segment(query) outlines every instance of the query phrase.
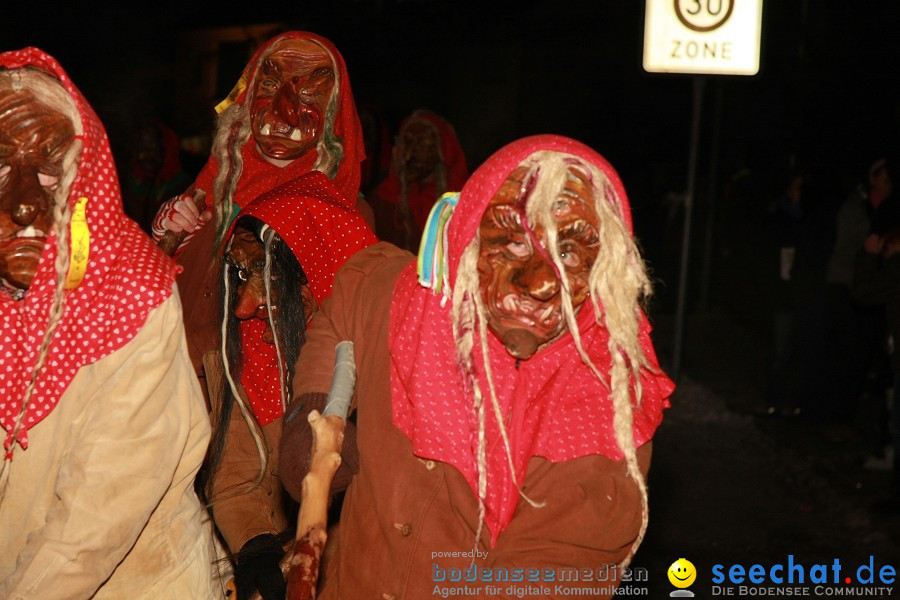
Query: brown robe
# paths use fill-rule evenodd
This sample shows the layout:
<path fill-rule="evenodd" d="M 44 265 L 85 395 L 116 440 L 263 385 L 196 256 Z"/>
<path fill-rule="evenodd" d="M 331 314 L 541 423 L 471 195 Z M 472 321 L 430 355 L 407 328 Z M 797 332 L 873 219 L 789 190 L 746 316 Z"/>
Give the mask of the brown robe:
<path fill-rule="evenodd" d="M 485 569 L 591 569 L 597 573 L 625 559 L 642 521 L 640 494 L 634 482 L 627 477 L 624 464 L 597 454 L 557 463 L 536 456 L 530 460 L 522 492 L 546 506 L 538 509 L 521 500 L 512 520 L 492 548 L 487 530 L 482 531 L 479 551 L 488 555 L 474 560 L 479 573 L 477 582 L 438 580 L 442 572 L 469 567 L 471 558 L 438 556 L 434 553 L 469 552 L 474 546 L 478 520 L 478 501 L 461 473 L 453 466 L 413 455 L 411 442 L 392 422 L 388 336 L 391 295 L 399 273 L 415 257 L 383 242 L 355 254 L 339 271 L 332 294 L 315 317 L 297 365 L 294 388 L 295 402 L 302 402 L 306 394 L 328 392 L 336 342 L 353 340 L 358 373 L 354 407 L 358 421 L 359 470 L 347 492 L 340 520 L 337 554 L 327 564 L 320 599 L 376 598 L 416 600 L 433 596 L 435 586 L 457 588 L 501 587 L 501 593 L 512 584 L 480 581 Z M 651 457 L 650 443 L 637 450 L 641 468 L 646 474 Z M 299 415 L 285 425 L 284 440 L 292 439 L 291 428 L 309 426 Z M 296 471 L 282 472 L 287 489 L 299 489 Z M 585 587 L 591 583 L 546 583 L 553 598 L 556 585 Z M 282 466 L 293 449 L 286 445 L 282 449 Z M 612 585 L 593 581 L 593 587 Z"/>

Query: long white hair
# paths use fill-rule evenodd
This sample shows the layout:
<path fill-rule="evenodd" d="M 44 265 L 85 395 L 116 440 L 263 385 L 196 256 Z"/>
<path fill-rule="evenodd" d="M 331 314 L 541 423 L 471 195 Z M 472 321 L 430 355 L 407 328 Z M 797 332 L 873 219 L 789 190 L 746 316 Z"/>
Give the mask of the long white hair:
<path fill-rule="evenodd" d="M 625 221 L 622 202 L 605 174 L 593 165 L 577 157 L 559 152 L 541 151 L 530 156 L 523 164 L 529 170 L 524 180 L 533 179 L 536 183 L 526 205 L 526 215 L 531 226 L 541 225 L 547 233 L 547 251 L 562 277 L 560 293 L 564 318 L 583 362 L 610 393 L 614 409 L 613 429 L 618 446 L 624 454 L 627 474 L 634 480 L 641 494 L 642 518 L 639 533 L 622 565 L 627 566 L 643 539 L 648 524 L 648 498 L 646 482 L 639 468 L 633 433 L 633 406 L 641 403 L 640 370 L 651 367 L 639 342 L 642 303 L 651 294 L 651 283 L 635 240 Z M 608 348 L 611 358 L 609 374 L 602 373 L 584 350 L 571 297 L 571 285 L 557 247 L 557 224 L 553 208 L 563 189 L 572 168 L 586 175 L 592 186 L 594 207 L 599 217 L 600 250 L 589 274 L 589 291 L 596 322 L 609 332 Z M 452 321 L 458 359 L 474 395 L 474 406 L 479 424 L 477 455 L 479 510 L 479 538 L 485 510 L 483 500 L 487 486 L 485 435 L 486 408 L 482 391 L 472 363 L 472 352 L 477 328 L 491 409 L 497 421 L 514 481 L 515 475 L 510 444 L 495 391 L 488 355 L 486 311 L 481 298 L 477 264 L 481 245 L 477 235 L 462 253 L 453 290 Z M 523 499 L 535 506 L 541 505 L 524 495 L 520 490 Z"/>
<path fill-rule="evenodd" d="M 71 208 L 69 204 L 69 191 L 76 175 L 82 148 L 82 142 L 76 137 L 70 145 L 63 158 L 61 175 L 57 187 L 52 193 L 53 232 L 56 238 L 57 254 L 54 265 L 55 273 L 54 296 L 49 308 L 48 323 L 40 344 L 37 360 L 30 375 L 12 433 L 13 439 L 19 434 L 40 373 L 44 366 L 54 334 L 64 312 L 65 298 L 65 285 L 70 263 L 69 226 L 71 219 Z M 18 69 L 0 72 L 0 95 L 30 93 L 36 101 L 66 116 L 71 122 L 75 136 L 83 135 L 83 124 L 75 102 L 57 79 L 35 68 L 25 67 Z M 0 465 L 0 500 L 4 494 L 9 475 L 9 457 Z M 10 454 L 15 448 L 15 442 L 10 449 Z"/>

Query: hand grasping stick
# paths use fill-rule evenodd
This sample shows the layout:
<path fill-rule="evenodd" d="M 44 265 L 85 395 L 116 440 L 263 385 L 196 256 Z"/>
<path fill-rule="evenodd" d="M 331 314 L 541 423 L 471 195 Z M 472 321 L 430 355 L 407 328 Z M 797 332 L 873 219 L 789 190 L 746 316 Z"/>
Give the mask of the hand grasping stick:
<path fill-rule="evenodd" d="M 187 231 L 177 231 L 168 230 L 159 241 L 158 245 L 163 252 L 172 257 L 187 235 Z M 201 189 L 197 189 L 194 193 L 192 201 L 196 207 L 198 215 L 202 215 L 206 208 L 206 192 Z"/>
<path fill-rule="evenodd" d="M 325 407 L 321 415 L 314 409 L 307 418 L 314 432 L 309 470 L 302 481 L 300 510 L 293 549 L 289 554 L 289 569 L 287 575 L 287 600 L 311 600 L 316 598 L 316 587 L 321 556 L 327 539 L 327 513 L 331 483 L 340 464 L 344 427 L 355 385 L 356 369 L 352 341 L 343 341 L 337 344 L 332 384 Z"/>

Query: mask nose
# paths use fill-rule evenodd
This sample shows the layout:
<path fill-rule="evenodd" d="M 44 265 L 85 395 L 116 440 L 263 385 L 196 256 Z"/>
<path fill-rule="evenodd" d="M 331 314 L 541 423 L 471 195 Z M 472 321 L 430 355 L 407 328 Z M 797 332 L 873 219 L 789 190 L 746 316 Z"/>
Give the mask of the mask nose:
<path fill-rule="evenodd" d="M 39 211 L 38 206 L 33 201 L 22 201 L 17 203 L 16 207 L 12 214 L 13 221 L 20 226 L 27 226 L 33 223 Z"/>
<path fill-rule="evenodd" d="M 560 290 L 560 283 L 552 266 L 536 251 L 525 266 L 519 280 L 520 286 L 523 292 L 542 302 L 548 301 L 557 295 Z"/>
<path fill-rule="evenodd" d="M 234 308 L 234 316 L 241 320 L 245 320 L 255 317 L 263 319 L 267 318 L 268 314 L 264 295 L 260 294 L 251 281 L 237 289 L 237 301 Z"/>
<path fill-rule="evenodd" d="M 40 183 L 37 170 L 18 169 L 11 171 L 2 202 L 3 209 L 8 211 L 16 224 L 24 227 L 32 224 L 38 216 L 49 204 L 48 193 Z"/>
<path fill-rule="evenodd" d="M 297 81 L 287 81 L 278 89 L 273 100 L 273 109 L 275 114 L 283 121 L 292 127 L 297 127 L 300 121 L 298 108 L 299 102 L 299 96 L 298 91 L 303 83 L 302 79 Z"/>

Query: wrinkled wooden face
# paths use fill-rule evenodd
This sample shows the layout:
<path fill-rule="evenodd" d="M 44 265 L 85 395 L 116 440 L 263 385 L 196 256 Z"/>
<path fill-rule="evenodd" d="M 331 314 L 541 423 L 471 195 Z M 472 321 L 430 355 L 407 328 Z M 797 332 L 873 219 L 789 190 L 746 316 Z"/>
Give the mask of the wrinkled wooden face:
<path fill-rule="evenodd" d="M 258 72 L 250 110 L 252 133 L 259 148 L 266 157 L 282 161 L 291 161 L 314 149 L 322 135 L 327 108 L 335 86 L 336 72 L 331 58 L 326 49 L 311 40 L 296 39 L 285 41 L 282 46 L 263 61 Z"/>
<path fill-rule="evenodd" d="M 547 250 L 547 234 L 542 225 L 531 226 L 526 222 L 525 207 L 531 190 L 522 185 L 528 171 L 525 166 L 519 166 L 509 175 L 487 207 L 480 225 L 480 254 L 478 264 L 481 295 L 487 312 L 487 326 L 504 344 L 508 352 L 517 358 L 527 359 L 543 346 L 559 337 L 567 327 L 562 313 L 561 280 Z M 562 191 L 552 205 L 557 222 L 557 248 L 570 285 L 573 307 L 577 310 L 589 296 L 589 274 L 599 252 L 599 218 L 593 203 L 593 190 L 587 176 L 576 168 L 570 168 Z"/>
<path fill-rule="evenodd" d="M 274 336 L 271 326 L 269 308 L 266 301 L 265 270 L 265 246 L 255 233 L 240 225 L 235 228 L 225 259 L 231 268 L 236 270 L 239 282 L 236 292 L 236 299 L 232 310 L 235 317 L 241 320 L 256 318 L 262 320 L 266 326 L 261 337 L 264 343 L 274 344 Z M 271 297 L 272 319 L 277 322 L 278 311 L 284 291 L 278 279 L 278 270 L 274 269 L 270 286 Z M 303 303 L 306 322 L 311 318 L 317 307 L 309 284 L 302 284 L 299 292 L 299 300 Z M 296 302 L 298 298 L 291 298 L 287 301 Z"/>
<path fill-rule="evenodd" d="M 73 125 L 67 116 L 42 103 L 29 90 L 13 91 L 0 89 L 0 283 L 7 287 L 25 290 L 29 288 L 34 278 L 47 237 L 53 223 L 52 215 L 53 195 L 62 174 L 63 161 L 75 138 Z"/>

